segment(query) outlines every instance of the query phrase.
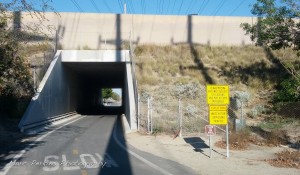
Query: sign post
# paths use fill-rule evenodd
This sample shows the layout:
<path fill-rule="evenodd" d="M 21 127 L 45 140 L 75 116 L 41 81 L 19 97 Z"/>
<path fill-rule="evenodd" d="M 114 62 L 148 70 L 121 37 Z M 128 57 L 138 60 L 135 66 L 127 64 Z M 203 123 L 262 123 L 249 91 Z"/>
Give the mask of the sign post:
<path fill-rule="evenodd" d="M 209 106 L 209 124 L 212 125 L 226 125 L 226 133 L 227 157 L 229 157 L 229 139 L 228 132 L 229 134 L 228 127 L 228 109 L 227 105 L 228 105 L 230 101 L 229 90 L 229 86 L 227 85 L 207 85 L 206 88 L 207 98 L 207 102 Z M 210 153 L 210 158 L 211 156 L 211 135 L 209 135 Z"/>
<path fill-rule="evenodd" d="M 216 135 L 216 127 L 212 125 L 206 125 L 205 128 L 205 132 L 207 136 L 208 134 L 209 138 L 209 146 L 210 148 L 209 153 L 211 159 L 212 155 L 212 153 L 211 155 L 212 151 L 212 146 L 211 144 L 212 140 L 212 136 Z"/>

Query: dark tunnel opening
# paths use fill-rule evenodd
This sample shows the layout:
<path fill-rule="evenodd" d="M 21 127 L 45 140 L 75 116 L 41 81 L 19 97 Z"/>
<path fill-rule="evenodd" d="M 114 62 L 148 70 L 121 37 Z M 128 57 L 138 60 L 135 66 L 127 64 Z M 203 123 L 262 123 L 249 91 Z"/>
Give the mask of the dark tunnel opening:
<path fill-rule="evenodd" d="M 68 62 L 63 64 L 71 82 L 70 85 L 72 90 L 70 96 L 71 103 L 75 103 L 76 109 L 77 112 L 83 115 L 118 115 L 125 114 L 125 98 L 121 98 L 121 106 L 109 106 L 103 105 L 103 100 L 101 90 L 104 88 L 117 88 L 122 89 L 122 94 L 125 94 L 125 89 L 126 67 L 125 63 L 120 62 L 116 63 L 98 63 L 93 62 L 89 63 L 85 62 Z"/>

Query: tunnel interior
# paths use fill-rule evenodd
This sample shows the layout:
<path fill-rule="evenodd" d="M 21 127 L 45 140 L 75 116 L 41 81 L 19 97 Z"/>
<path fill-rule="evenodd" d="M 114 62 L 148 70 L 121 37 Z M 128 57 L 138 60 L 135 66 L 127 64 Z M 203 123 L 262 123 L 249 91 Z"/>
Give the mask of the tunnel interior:
<path fill-rule="evenodd" d="M 125 98 L 121 98 L 121 106 L 109 106 L 103 105 L 103 101 L 101 90 L 104 88 L 116 88 L 121 89 L 121 94 L 125 95 L 126 66 L 124 62 L 91 62 L 93 63 L 85 62 L 64 62 L 63 65 L 69 79 L 72 80 L 70 84 L 70 100 L 75 106 L 77 112 L 83 115 L 120 115 L 125 113 Z"/>

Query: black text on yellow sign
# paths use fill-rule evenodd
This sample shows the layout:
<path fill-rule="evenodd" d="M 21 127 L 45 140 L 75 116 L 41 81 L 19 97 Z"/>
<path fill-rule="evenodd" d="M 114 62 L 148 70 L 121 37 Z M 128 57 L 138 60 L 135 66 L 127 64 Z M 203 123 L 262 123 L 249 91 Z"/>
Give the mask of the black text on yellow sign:
<path fill-rule="evenodd" d="M 227 111 L 227 105 L 210 105 L 209 108 L 210 111 Z"/>
<path fill-rule="evenodd" d="M 210 125 L 226 125 L 228 122 L 227 117 L 228 119 L 228 115 L 227 106 L 226 108 L 225 106 L 226 110 L 210 110 L 209 113 L 209 121 Z M 210 109 L 212 108 L 216 108 L 218 107 L 222 109 L 224 109 L 224 106 L 215 106 L 211 107 L 210 105 Z"/>
<path fill-rule="evenodd" d="M 222 105 L 229 104 L 229 86 L 227 85 L 207 85 L 206 87 L 207 99 L 207 103 L 211 105 Z"/>

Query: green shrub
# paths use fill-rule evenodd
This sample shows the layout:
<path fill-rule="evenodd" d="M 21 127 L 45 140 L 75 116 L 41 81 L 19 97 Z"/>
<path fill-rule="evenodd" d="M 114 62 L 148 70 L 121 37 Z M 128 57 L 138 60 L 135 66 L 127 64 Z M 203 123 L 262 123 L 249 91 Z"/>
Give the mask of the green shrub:
<path fill-rule="evenodd" d="M 274 101 L 277 102 L 296 102 L 300 101 L 300 83 L 299 79 L 296 79 L 293 77 L 286 79 L 280 83 L 280 88 L 277 92 L 274 97 Z"/>

